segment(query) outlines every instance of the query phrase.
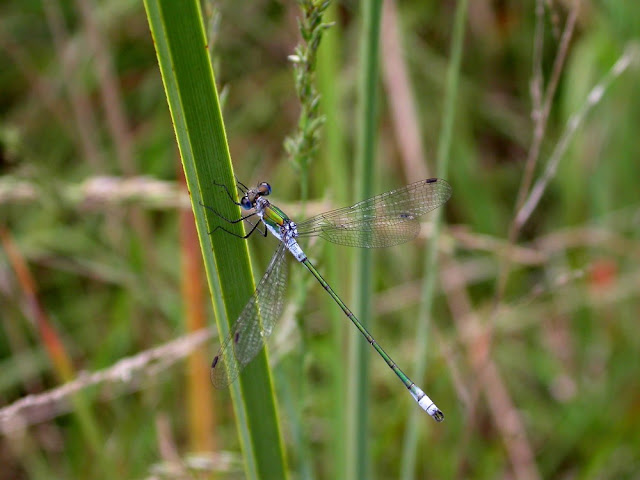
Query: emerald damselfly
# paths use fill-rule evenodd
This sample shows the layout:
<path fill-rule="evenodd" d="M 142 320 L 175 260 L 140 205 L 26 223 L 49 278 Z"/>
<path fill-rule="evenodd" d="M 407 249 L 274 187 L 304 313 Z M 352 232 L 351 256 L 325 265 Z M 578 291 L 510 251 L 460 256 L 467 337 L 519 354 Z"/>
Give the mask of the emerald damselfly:
<path fill-rule="evenodd" d="M 247 220 L 253 227 L 245 236 L 240 236 L 218 226 L 211 233 L 218 229 L 242 238 L 247 238 L 258 229 L 266 237 L 269 231 L 281 242 L 271 260 L 263 277 L 224 341 L 211 366 L 211 381 L 218 388 L 224 388 L 234 381 L 242 370 L 262 349 L 266 338 L 270 335 L 283 310 L 286 282 L 285 254 L 287 250 L 308 269 L 403 383 L 419 406 L 440 423 L 445 417 L 435 404 L 394 362 L 324 279 L 313 265 L 297 242 L 298 238 L 318 236 L 336 244 L 367 248 L 392 246 L 409 241 L 417 235 L 420 228 L 418 217 L 444 204 L 450 197 L 453 190 L 447 182 L 438 178 L 430 178 L 361 201 L 351 206 L 323 213 L 297 224 L 266 198 L 271 192 L 271 186 L 265 182 L 259 183 L 256 188 L 248 188 L 238 181 L 237 187 L 243 195 L 238 203 L 226 187 L 222 184 L 232 202 L 251 212 L 235 220 L 227 219 L 210 207 L 220 217 L 231 224 Z M 259 221 L 253 223 L 250 218 L 258 216 Z"/>

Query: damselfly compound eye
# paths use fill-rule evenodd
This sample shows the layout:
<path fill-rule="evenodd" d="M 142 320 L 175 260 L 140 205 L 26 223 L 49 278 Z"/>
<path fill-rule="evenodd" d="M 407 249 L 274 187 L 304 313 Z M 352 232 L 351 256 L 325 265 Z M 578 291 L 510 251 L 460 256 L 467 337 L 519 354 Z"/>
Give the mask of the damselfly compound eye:
<path fill-rule="evenodd" d="M 261 196 L 268 196 L 271 192 L 271 187 L 268 183 L 264 182 L 261 182 L 258 186 L 258 190 Z"/>
<path fill-rule="evenodd" d="M 250 200 L 247 196 L 244 196 L 241 200 L 241 205 L 243 209 L 249 210 L 252 208 L 253 208 L 252 202 Z"/>

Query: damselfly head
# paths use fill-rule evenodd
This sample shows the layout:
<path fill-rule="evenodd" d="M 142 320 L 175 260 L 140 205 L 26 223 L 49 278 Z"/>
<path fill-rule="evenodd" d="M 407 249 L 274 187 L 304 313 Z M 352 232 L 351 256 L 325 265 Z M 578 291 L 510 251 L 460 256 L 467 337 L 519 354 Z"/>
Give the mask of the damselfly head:
<path fill-rule="evenodd" d="M 257 200 L 261 197 L 268 196 L 271 192 L 271 186 L 265 182 L 260 182 L 256 188 L 250 189 L 245 191 L 243 196 L 240 201 L 240 204 L 244 209 L 249 210 L 255 207 Z"/>

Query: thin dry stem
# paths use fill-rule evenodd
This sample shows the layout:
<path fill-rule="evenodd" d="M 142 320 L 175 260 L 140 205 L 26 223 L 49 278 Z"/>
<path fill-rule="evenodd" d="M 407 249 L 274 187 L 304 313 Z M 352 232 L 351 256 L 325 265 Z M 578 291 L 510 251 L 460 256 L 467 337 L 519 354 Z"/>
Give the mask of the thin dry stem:
<path fill-rule="evenodd" d="M 169 209 L 179 208 L 184 209 L 191 208 L 188 196 L 185 192 L 180 192 L 175 182 L 159 180 L 144 176 L 132 177 L 95 176 L 87 178 L 79 184 L 60 183 L 54 186 L 57 197 L 67 204 L 88 209 L 109 209 L 115 206 L 131 204 L 146 208 Z M 41 202 L 47 197 L 40 187 L 41 184 L 6 175 L 0 178 L 0 203 Z"/>
<path fill-rule="evenodd" d="M 50 420 L 69 411 L 71 407 L 71 397 L 81 391 L 93 386 L 124 386 L 130 390 L 141 388 L 142 380 L 147 377 L 154 378 L 158 372 L 169 367 L 190 354 L 213 337 L 212 329 L 207 328 L 189 334 L 160 346 L 123 359 L 108 368 L 91 373 L 81 372 L 76 379 L 47 392 L 35 395 L 29 395 L 0 410 L 0 432 L 8 435 L 34 424 Z M 104 391 L 110 396 L 115 396 L 116 392 L 112 389 Z"/>
<path fill-rule="evenodd" d="M 555 60 L 551 77 L 547 89 L 543 92 L 542 62 L 544 25 L 544 7 L 543 0 L 537 0 L 536 5 L 536 23 L 534 40 L 533 71 L 531 84 L 532 102 L 533 137 L 528 153 L 515 207 L 516 212 L 520 209 L 529 191 L 547 126 L 549 113 L 566 57 L 570 40 L 573 32 L 580 0 L 574 0 L 573 7 L 569 14 Z M 498 306 L 503 297 L 509 275 L 510 263 L 504 260 L 499 271 L 496 292 L 494 300 L 494 310 Z M 514 245 L 522 225 L 518 225 L 514 217 L 509 228 L 508 237 L 508 245 Z"/>
<path fill-rule="evenodd" d="M 589 111 L 600 101 L 613 80 L 622 74 L 628 68 L 635 56 L 635 48 L 629 45 L 620 57 L 600 83 L 593 87 L 579 111 L 570 116 L 562 136 L 553 151 L 548 161 L 544 172 L 531 191 L 527 199 L 517 213 L 513 224 L 516 232 L 520 230 L 534 211 L 546 188 L 555 175 L 558 166 L 576 132 L 577 128 L 581 125 Z"/>
<path fill-rule="evenodd" d="M 519 190 L 515 210 L 519 210 L 524 202 L 533 180 L 533 176 L 548 123 L 549 115 L 562 71 L 567 56 L 568 48 L 574 29 L 577 17 L 580 0 L 574 0 L 573 6 L 569 14 L 558 49 L 549 83 L 543 93 L 542 63 L 544 8 L 542 4 L 543 0 L 538 0 L 536 6 L 536 26 L 534 42 L 534 66 L 532 83 L 532 100 L 533 104 L 532 117 L 534 124 L 534 134 L 525 165 L 522 181 Z M 515 243 L 520 227 L 516 222 L 512 222 L 509 234 L 509 242 Z"/>

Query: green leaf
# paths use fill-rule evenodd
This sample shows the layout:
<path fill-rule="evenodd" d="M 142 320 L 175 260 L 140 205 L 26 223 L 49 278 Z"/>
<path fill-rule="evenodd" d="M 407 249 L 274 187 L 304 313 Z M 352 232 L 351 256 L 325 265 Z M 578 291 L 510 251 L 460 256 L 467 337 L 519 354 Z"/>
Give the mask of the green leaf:
<path fill-rule="evenodd" d="M 219 331 L 222 337 L 226 334 L 253 292 L 254 286 L 246 243 L 219 232 L 212 235 L 207 234 L 221 223 L 221 219 L 212 212 L 203 208 L 201 204 L 214 206 L 219 213 L 227 218 L 240 218 L 240 209 L 230 201 L 224 189 L 216 184 L 225 184 L 233 194 L 235 190 L 235 182 L 212 68 L 199 3 L 194 0 L 145 0 L 145 5 L 174 126 L 196 222 Z M 281 435 L 276 412 L 276 401 L 264 349 L 249 365 L 231 389 L 235 413 L 245 461 L 246 478 L 287 478 Z M 223 224 L 224 228 L 239 235 L 243 234 L 241 222 L 235 225 Z"/>

